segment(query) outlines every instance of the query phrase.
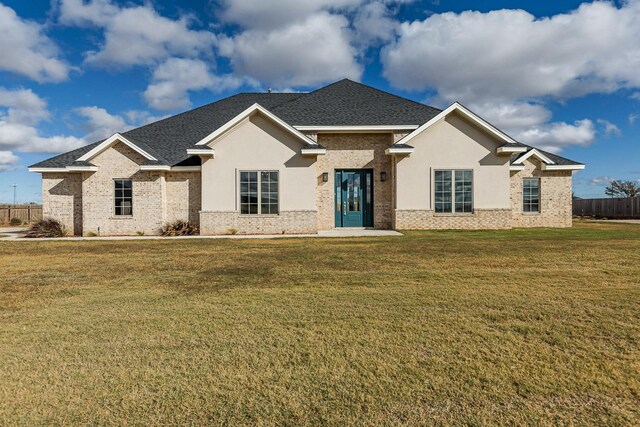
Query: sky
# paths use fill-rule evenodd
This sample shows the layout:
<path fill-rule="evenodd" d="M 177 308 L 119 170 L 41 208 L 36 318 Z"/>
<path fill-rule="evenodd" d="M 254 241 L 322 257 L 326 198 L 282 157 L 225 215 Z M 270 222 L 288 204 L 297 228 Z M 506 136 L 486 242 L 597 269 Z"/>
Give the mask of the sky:
<path fill-rule="evenodd" d="M 640 0 L 605 2 L 556 1 L 386 0 L 127 0 L 0 0 L 0 203 L 13 201 L 13 183 L 17 184 L 17 202 L 41 202 L 40 175 L 26 171 L 30 164 L 126 130 L 242 92 L 285 91 L 309 91 L 346 77 L 442 109 L 457 100 L 520 141 L 587 164 L 586 170 L 574 173 L 574 193 L 581 197 L 604 197 L 604 188 L 611 179 L 640 180 Z"/>

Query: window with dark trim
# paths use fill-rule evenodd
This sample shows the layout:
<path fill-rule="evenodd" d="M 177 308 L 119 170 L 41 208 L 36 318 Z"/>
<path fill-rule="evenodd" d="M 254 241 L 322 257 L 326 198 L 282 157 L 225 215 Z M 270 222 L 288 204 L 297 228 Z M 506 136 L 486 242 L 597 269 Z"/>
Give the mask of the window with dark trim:
<path fill-rule="evenodd" d="M 240 214 L 247 215 L 274 215 L 279 213 L 279 196 L 278 171 L 244 171 L 240 173 Z"/>
<path fill-rule="evenodd" d="M 114 212 L 116 216 L 132 216 L 132 180 L 128 179 L 114 179 L 114 196 L 115 210 Z"/>
<path fill-rule="evenodd" d="M 524 178 L 523 183 L 523 212 L 531 212 L 535 213 L 540 212 L 540 178 Z"/>
<path fill-rule="evenodd" d="M 434 178 L 435 190 L 434 195 L 435 213 L 473 213 L 473 175 L 472 170 L 436 170 L 434 174 Z"/>

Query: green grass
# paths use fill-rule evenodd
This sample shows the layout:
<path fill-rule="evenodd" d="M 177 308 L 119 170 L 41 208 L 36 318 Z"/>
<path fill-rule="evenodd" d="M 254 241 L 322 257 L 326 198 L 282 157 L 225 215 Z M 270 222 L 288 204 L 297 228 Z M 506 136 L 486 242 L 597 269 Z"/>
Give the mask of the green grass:
<path fill-rule="evenodd" d="M 640 225 L 577 223 L 573 229 L 543 230 L 410 232 L 403 238 L 38 242 L 2 242 L 0 248 L 0 425 L 76 424 L 227 425 L 634 425 L 640 424 Z"/>

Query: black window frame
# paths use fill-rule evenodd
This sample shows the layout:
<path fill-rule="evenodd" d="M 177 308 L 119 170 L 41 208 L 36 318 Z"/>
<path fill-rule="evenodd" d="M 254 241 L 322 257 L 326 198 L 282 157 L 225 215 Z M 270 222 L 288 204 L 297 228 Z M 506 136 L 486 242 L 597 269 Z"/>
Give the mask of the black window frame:
<path fill-rule="evenodd" d="M 113 212 L 115 217 L 128 217 L 133 216 L 133 181 L 129 178 L 117 178 L 113 180 L 114 184 L 114 210 Z M 128 200 L 129 206 L 124 205 Z"/>

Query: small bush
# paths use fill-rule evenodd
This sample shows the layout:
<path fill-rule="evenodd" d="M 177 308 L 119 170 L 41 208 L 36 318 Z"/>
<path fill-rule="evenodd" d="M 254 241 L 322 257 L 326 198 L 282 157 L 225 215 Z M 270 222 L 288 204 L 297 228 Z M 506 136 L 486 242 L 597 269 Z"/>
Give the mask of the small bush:
<path fill-rule="evenodd" d="M 237 234 L 237 229 L 233 228 L 229 228 L 228 230 L 227 228 L 227 234 L 233 235 Z"/>
<path fill-rule="evenodd" d="M 161 232 L 162 236 L 182 236 L 197 235 L 199 231 L 197 227 L 187 221 L 181 220 L 177 220 L 166 224 L 162 227 Z"/>
<path fill-rule="evenodd" d="M 17 218 L 11 218 L 10 221 L 10 225 L 13 226 L 18 226 L 22 225 L 23 221 L 21 219 Z"/>
<path fill-rule="evenodd" d="M 139 236 L 144 236 L 145 234 L 145 232 L 143 231 L 136 231 L 136 235 Z"/>
<path fill-rule="evenodd" d="M 98 236 L 97 233 L 96 233 L 92 231 L 88 231 L 84 233 L 84 236 L 87 237 L 96 237 Z"/>
<path fill-rule="evenodd" d="M 29 228 L 24 235 L 24 237 L 31 238 L 46 238 L 63 237 L 67 234 L 64 225 L 59 221 L 55 219 L 51 218 L 47 218 L 38 221 L 32 224 Z"/>

